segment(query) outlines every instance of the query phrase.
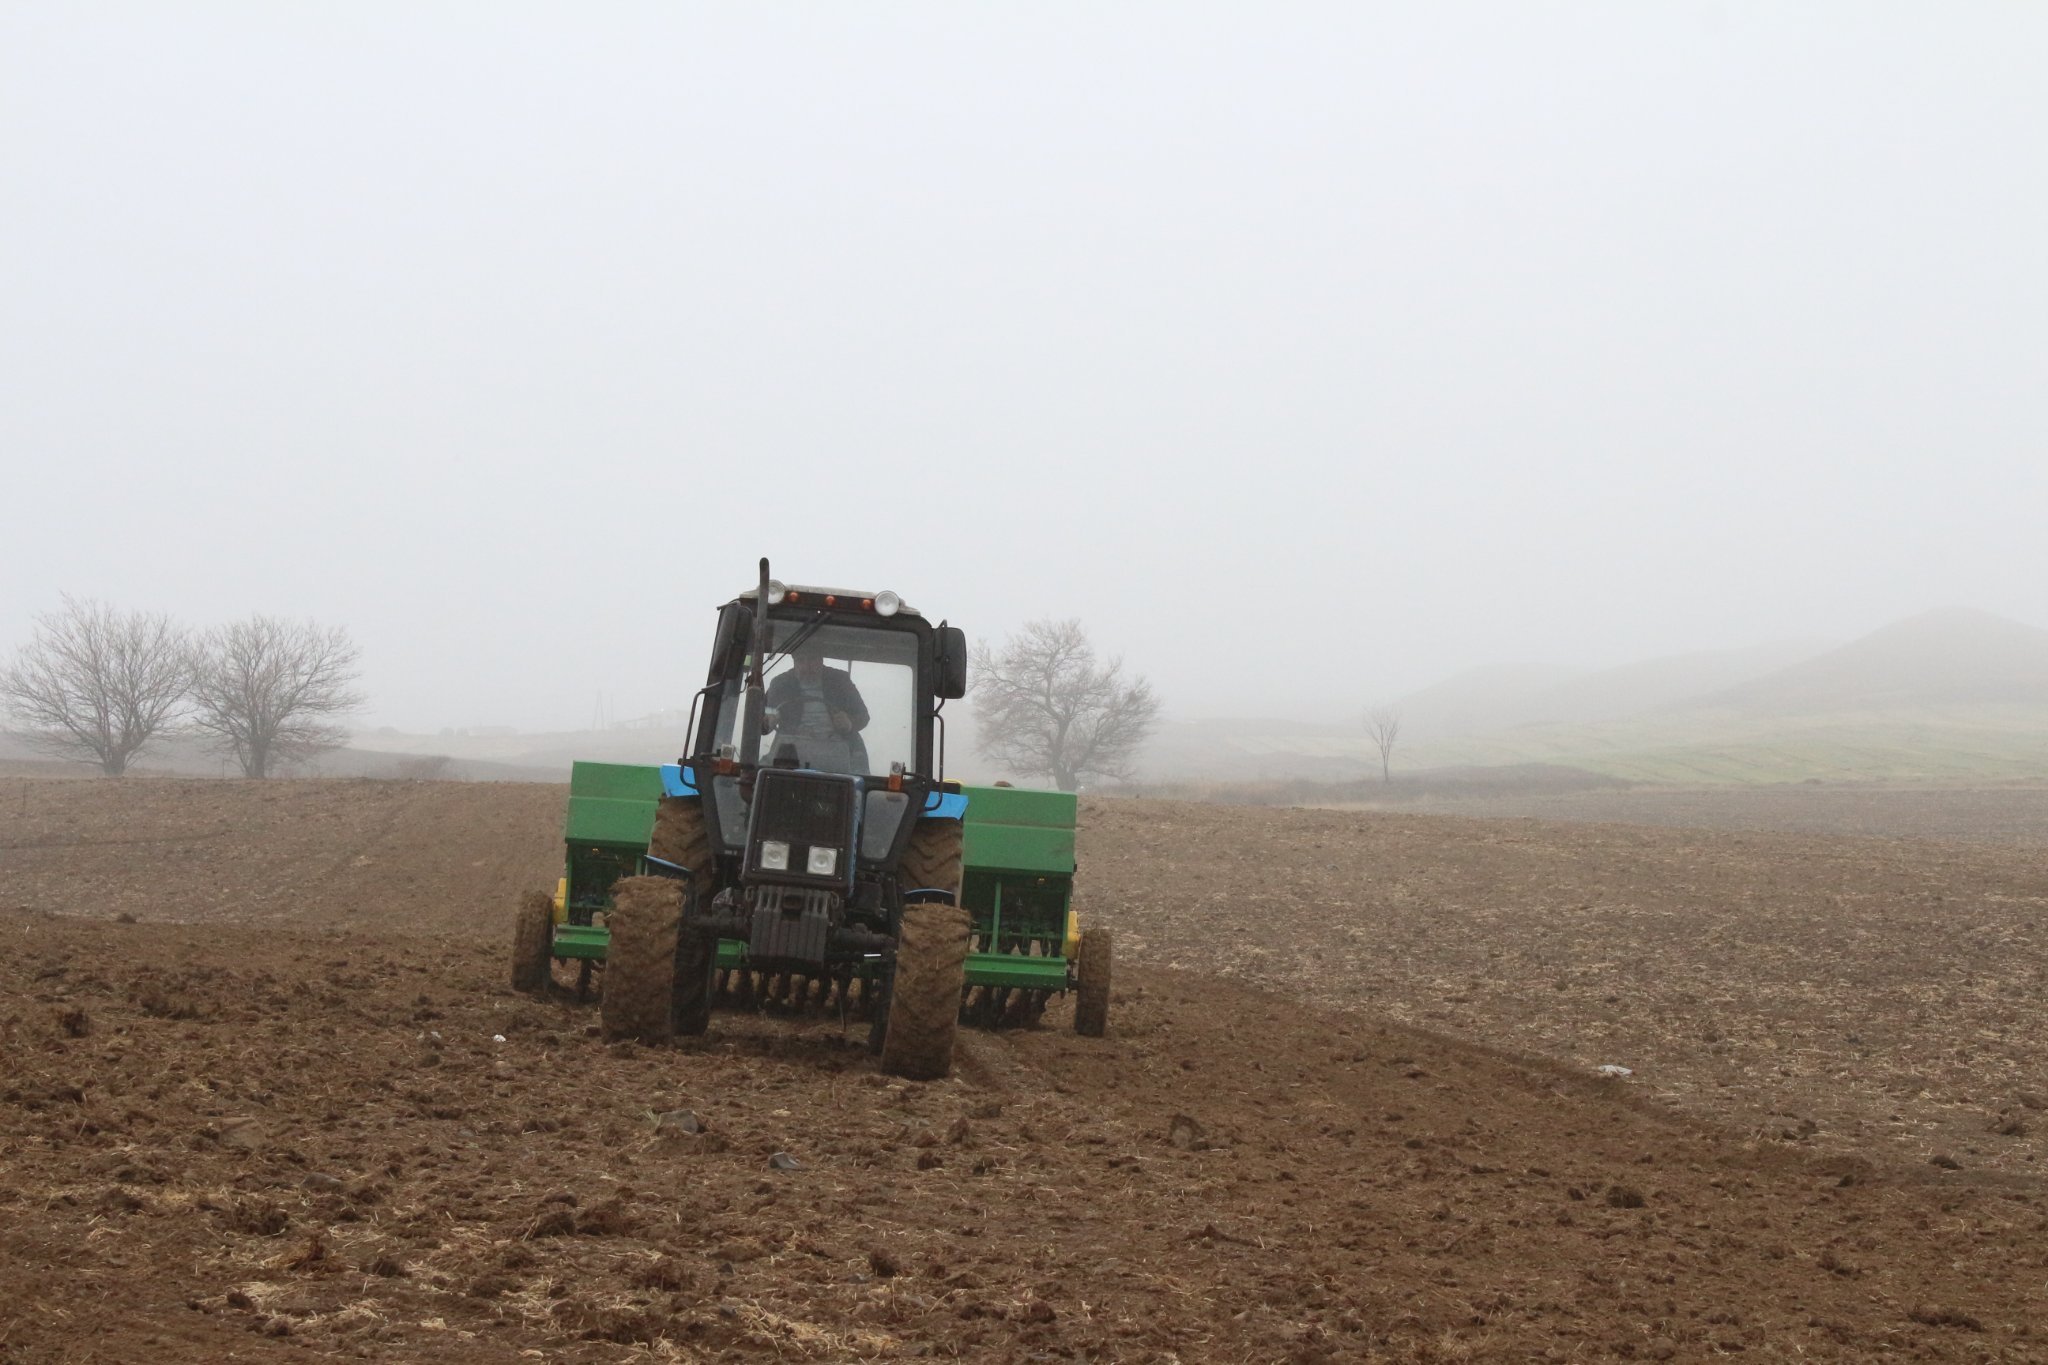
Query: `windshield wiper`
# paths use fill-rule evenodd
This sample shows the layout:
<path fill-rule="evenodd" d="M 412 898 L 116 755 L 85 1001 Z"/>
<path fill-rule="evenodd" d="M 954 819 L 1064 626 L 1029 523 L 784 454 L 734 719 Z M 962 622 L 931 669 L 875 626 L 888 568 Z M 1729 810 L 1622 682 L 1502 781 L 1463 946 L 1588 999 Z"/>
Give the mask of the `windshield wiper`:
<path fill-rule="evenodd" d="M 761 666 L 764 672 L 780 660 L 787 657 L 815 634 L 827 620 L 827 612 L 820 611 L 793 633 L 780 649 L 772 651 L 763 661 Z"/>

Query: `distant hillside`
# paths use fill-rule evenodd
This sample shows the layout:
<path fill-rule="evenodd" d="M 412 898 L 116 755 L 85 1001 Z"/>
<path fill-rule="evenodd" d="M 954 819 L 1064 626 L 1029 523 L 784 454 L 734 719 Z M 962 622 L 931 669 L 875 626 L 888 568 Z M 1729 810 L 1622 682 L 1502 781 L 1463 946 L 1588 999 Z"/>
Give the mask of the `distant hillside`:
<path fill-rule="evenodd" d="M 2048 777 L 2048 631 L 1973 610 L 1947 609 L 1901 621 L 1837 648 L 1794 642 L 1670 657 L 1528 685 L 1536 670 L 1513 667 L 1467 673 L 1402 699 L 1403 730 L 1393 758 L 1396 773 L 1541 764 L 1644 782 L 1779 782 L 1807 780 L 1972 780 Z M 1164 728 L 1148 759 L 1147 775 L 1157 780 L 1237 779 L 1342 782 L 1378 774 L 1377 759 L 1356 723 L 1240 720 L 1185 722 Z"/>
<path fill-rule="evenodd" d="M 1537 701 L 1585 675 L 1583 670 L 1532 664 L 1504 664 L 1471 669 L 1399 698 L 1394 704 L 1410 736 L 1443 739 L 1498 730 L 1550 719 Z"/>
<path fill-rule="evenodd" d="M 1627 719 L 1717 693 L 1818 655 L 1829 648 L 1824 641 L 1777 641 L 1745 648 L 1665 656 L 1592 671 L 1513 665 L 1475 669 L 1403 697 L 1393 705 L 1402 715 L 1404 731 L 1412 743 L 1433 743 L 1533 726 L 1596 724 Z"/>
<path fill-rule="evenodd" d="M 2027 778 L 2048 775 L 2048 631 L 1975 610 L 1950 608 L 1899 621 L 1848 643 L 1708 694 L 1629 717 L 1589 724 L 1526 727 L 1410 749 L 1410 762 L 1421 764 L 1557 763 L 1640 781 L 1772 782 L 1817 779 L 1953 780 Z"/>
<path fill-rule="evenodd" d="M 1820 640 L 1776 641 L 1740 649 L 1696 652 L 1647 660 L 1587 674 L 1544 690 L 1528 700 L 1527 707 L 1541 724 L 1593 724 L 1626 719 L 1676 707 L 1792 666 L 1822 653 L 1829 646 Z"/>
<path fill-rule="evenodd" d="M 1414 748 L 1408 754 L 1409 769 L 1547 763 L 1632 781 L 1656 783 L 1739 783 L 1854 780 L 1997 780 L 2048 777 L 2048 707 L 1953 707 L 1906 711 L 1846 711 L 1835 714 L 1749 715 L 1732 710 L 1686 710 L 1649 718 L 1595 725 L 1535 727 Z"/>
<path fill-rule="evenodd" d="M 385 730 L 354 735 L 351 742 L 357 751 L 425 752 L 446 754 L 462 765 L 507 768 L 535 775 L 535 780 L 567 780 L 572 763 L 579 760 L 631 764 L 671 763 L 687 748 L 688 738 L 683 725 L 666 726 L 630 726 L 596 730 L 526 733 L 499 730 L 481 734 L 421 735 Z M 973 751 L 975 735 L 967 708 L 945 712 L 945 760 L 947 777 L 976 783 L 1017 777 L 993 766 Z"/>
<path fill-rule="evenodd" d="M 1397 776 L 1533 765 L 1545 782 L 1569 772 L 1645 782 L 1778 782 L 1806 780 L 2048 778 L 2048 631 L 1980 611 L 1951 607 L 1900 621 L 1836 648 L 1798 641 L 1678 655 L 1588 672 L 1521 664 L 1471 670 L 1399 699 L 1403 725 L 1392 763 Z M 1379 761 L 1361 725 L 1362 700 L 1302 718 L 1173 719 L 1162 724 L 1139 763 L 1142 783 L 1344 783 L 1379 778 Z M 646 763 L 668 761 L 685 747 L 680 726 L 553 733 L 403 734 L 388 730 L 354 736 L 350 747 L 321 756 L 307 771 L 320 775 L 562 780 L 574 759 Z M 971 781 L 1018 778 L 975 754 L 971 705 L 947 713 L 947 773 Z M 189 741 L 165 744 L 144 766 L 161 771 L 228 776 L 233 767 Z M 41 757 L 0 734 L 0 761 Z"/>
<path fill-rule="evenodd" d="M 540 733 L 494 732 L 479 734 L 426 735 L 384 731 L 353 736 L 352 744 L 362 750 L 426 751 L 441 752 L 465 762 L 491 762 L 551 772 L 558 780 L 566 780 L 573 760 L 647 764 L 672 762 L 685 747 L 684 730 L 679 726 Z"/>
<path fill-rule="evenodd" d="M 422 745 L 415 748 L 368 749 L 345 747 L 324 751 L 301 765 L 289 765 L 276 776 L 400 778 L 481 781 L 557 781 L 566 777 L 566 766 L 558 772 L 551 767 L 454 755 Z M 168 737 L 151 745 L 132 770 L 138 774 L 237 778 L 239 770 L 232 760 L 194 737 Z M 21 774 L 89 776 L 99 771 L 96 764 L 57 759 L 14 734 L 0 732 L 0 763 Z"/>
<path fill-rule="evenodd" d="M 1748 713 L 1823 713 L 1857 709 L 1967 705 L 2048 706 L 2048 631 L 1970 608 L 1944 608 L 1894 623 L 1841 647 L 1731 687 L 1699 701 L 1701 707 L 1724 707 Z"/>
<path fill-rule="evenodd" d="M 1301 779 L 1326 782 L 1349 782 L 1378 772 L 1377 757 L 1369 757 L 1367 738 L 1357 721 L 1330 723 L 1253 718 L 1165 721 L 1146 748 L 1140 771 L 1144 782 L 1222 780 L 1277 781 Z"/>

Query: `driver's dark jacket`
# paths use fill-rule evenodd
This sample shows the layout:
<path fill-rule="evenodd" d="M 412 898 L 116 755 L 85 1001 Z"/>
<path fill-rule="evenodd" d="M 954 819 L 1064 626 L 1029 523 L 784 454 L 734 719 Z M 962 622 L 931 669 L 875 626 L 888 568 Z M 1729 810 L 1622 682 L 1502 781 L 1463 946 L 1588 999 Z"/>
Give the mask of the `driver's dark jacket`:
<path fill-rule="evenodd" d="M 822 670 L 822 692 L 827 709 L 847 712 L 854 732 L 864 729 L 869 721 L 869 713 L 848 672 L 827 667 Z M 796 673 L 793 669 L 780 674 L 770 681 L 765 694 L 766 705 L 771 708 L 800 704 L 804 695 Z"/>

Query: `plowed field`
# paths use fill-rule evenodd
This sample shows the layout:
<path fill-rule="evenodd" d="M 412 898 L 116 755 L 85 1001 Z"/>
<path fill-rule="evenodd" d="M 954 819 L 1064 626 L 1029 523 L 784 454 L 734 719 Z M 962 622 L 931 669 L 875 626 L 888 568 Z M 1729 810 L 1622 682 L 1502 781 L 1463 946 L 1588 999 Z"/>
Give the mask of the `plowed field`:
<path fill-rule="evenodd" d="M 1134 803 L 1089 804 L 1082 845 L 1084 898 L 1125 945 L 1108 1039 L 1076 1039 L 1057 1007 L 1040 1030 L 968 1037 L 954 1079 L 915 1086 L 881 1076 L 840 1020 L 719 1014 L 706 1041 L 660 1050 L 600 1041 L 593 1007 L 521 997 L 503 987 L 512 898 L 553 875 L 559 788 L 433 784 L 37 781 L 0 785 L 0 1311 L 0 1361 L 200 1361 L 233 1359 L 1259 1361 L 1793 1358 L 2048 1359 L 2048 1194 L 2035 1170 L 2048 1052 L 2034 1023 L 2048 953 L 2037 931 L 2048 875 L 2037 851 L 1888 840 Z"/>

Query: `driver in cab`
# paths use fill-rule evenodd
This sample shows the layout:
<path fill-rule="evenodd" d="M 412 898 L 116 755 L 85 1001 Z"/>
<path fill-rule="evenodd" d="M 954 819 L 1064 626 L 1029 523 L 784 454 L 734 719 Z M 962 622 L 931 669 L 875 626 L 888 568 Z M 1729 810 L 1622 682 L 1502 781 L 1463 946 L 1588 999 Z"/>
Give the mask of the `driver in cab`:
<path fill-rule="evenodd" d="M 825 667 L 822 654 L 813 646 L 800 645 L 793 654 L 793 668 L 770 680 L 765 695 L 768 728 L 782 738 L 803 741 L 838 741 L 846 744 L 856 771 L 865 771 L 865 747 L 857 733 L 869 724 L 869 712 L 848 671 Z"/>

